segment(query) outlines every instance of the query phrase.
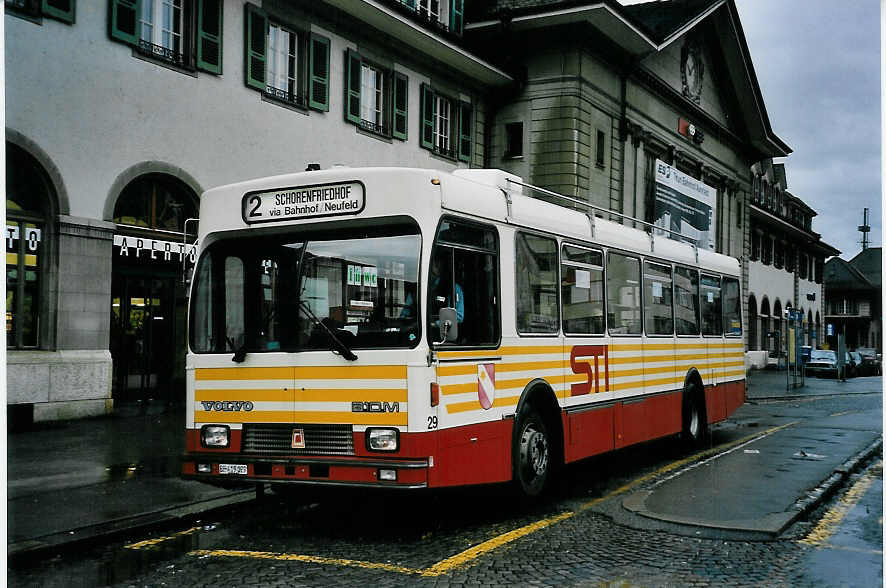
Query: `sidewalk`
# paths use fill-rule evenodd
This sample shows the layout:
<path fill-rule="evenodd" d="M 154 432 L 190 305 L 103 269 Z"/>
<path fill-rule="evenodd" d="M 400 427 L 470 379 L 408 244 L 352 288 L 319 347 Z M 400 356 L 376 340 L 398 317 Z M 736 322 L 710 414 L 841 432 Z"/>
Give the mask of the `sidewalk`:
<path fill-rule="evenodd" d="M 179 457 L 184 449 L 184 414 L 182 408 L 159 407 L 143 415 L 134 415 L 124 409 L 114 416 L 38 425 L 31 431 L 7 434 L 7 554 L 13 556 L 173 520 L 179 517 L 254 498 L 254 488 L 232 491 L 179 479 Z"/>
<path fill-rule="evenodd" d="M 802 388 L 787 389 L 787 372 L 783 370 L 751 370 L 748 375 L 747 401 L 840 394 L 862 394 L 883 392 L 883 380 L 881 376 L 874 376 L 850 378 L 844 381 L 831 378 L 806 377 Z"/>
<path fill-rule="evenodd" d="M 746 404 L 733 415 L 730 421 L 753 423 L 760 434 L 752 440 L 737 439 L 736 444 L 725 452 L 719 449 L 680 473 L 624 499 L 622 505 L 628 511 L 663 522 L 740 533 L 747 537 L 774 538 L 829 496 L 859 465 L 882 450 L 882 410 L 841 411 L 837 413 L 798 419 L 796 411 L 777 416 L 769 412 L 765 423 L 758 422 L 762 410 L 752 405 L 760 401 L 842 395 L 882 394 L 883 382 L 881 377 L 854 378 L 843 382 L 832 379 L 806 378 L 805 387 L 787 390 L 785 371 L 755 371 L 750 374 Z"/>

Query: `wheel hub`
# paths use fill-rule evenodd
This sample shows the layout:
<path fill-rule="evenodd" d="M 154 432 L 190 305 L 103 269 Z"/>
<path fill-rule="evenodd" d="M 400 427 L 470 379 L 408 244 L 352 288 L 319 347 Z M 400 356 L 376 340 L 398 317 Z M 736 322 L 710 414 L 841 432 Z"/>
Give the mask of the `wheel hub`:
<path fill-rule="evenodd" d="M 527 427 L 522 436 L 521 451 L 523 463 L 537 476 L 543 475 L 547 469 L 549 456 L 546 436 L 541 432 L 532 427 Z"/>

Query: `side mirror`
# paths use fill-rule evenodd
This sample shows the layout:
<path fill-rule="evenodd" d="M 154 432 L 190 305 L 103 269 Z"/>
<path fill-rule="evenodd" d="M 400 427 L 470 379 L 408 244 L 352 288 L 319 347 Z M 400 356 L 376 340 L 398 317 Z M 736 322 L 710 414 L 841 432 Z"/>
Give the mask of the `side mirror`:
<path fill-rule="evenodd" d="M 456 309 L 448 307 L 440 308 L 439 319 L 439 324 L 441 331 L 442 340 L 437 344 L 450 343 L 454 343 L 458 337 L 458 326 Z"/>

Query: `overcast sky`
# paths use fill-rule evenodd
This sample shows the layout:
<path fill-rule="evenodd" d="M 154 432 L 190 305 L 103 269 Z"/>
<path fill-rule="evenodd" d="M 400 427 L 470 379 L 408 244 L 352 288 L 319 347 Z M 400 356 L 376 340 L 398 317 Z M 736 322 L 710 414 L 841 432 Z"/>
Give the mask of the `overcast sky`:
<path fill-rule="evenodd" d="M 784 160 L 787 174 L 788 190 L 819 212 L 813 223 L 813 230 L 820 233 L 824 241 L 841 250 L 842 259 L 851 259 L 861 248 L 857 226 L 862 224 L 863 207 L 870 207 L 871 245 L 881 246 L 881 165 L 880 2 L 876 0 L 854 0 L 842 3 L 828 0 L 735 0 L 773 131 L 793 149 L 793 153 Z"/>

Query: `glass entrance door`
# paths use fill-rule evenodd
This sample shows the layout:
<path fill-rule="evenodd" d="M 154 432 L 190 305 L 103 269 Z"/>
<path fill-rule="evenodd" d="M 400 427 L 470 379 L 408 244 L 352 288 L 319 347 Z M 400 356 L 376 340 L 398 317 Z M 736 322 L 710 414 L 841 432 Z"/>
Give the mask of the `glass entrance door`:
<path fill-rule="evenodd" d="M 172 378 L 175 361 L 175 322 L 174 307 L 175 299 L 174 278 L 125 275 L 115 275 L 112 288 L 111 347 L 114 369 L 113 394 L 116 404 L 152 399 L 169 400 L 171 392 Z"/>

